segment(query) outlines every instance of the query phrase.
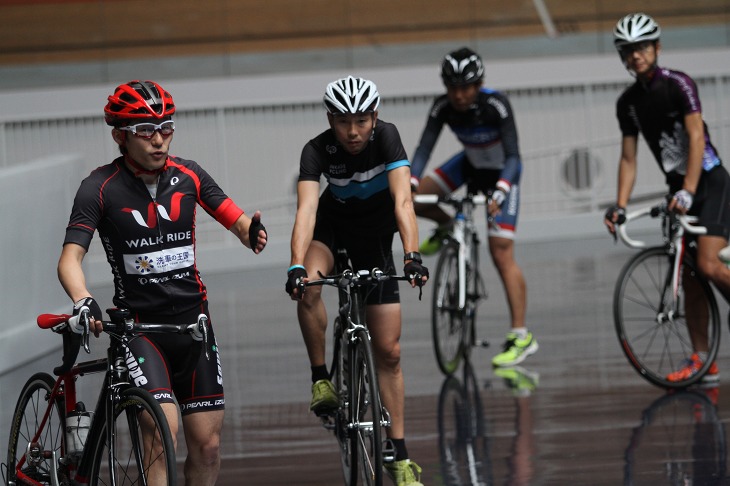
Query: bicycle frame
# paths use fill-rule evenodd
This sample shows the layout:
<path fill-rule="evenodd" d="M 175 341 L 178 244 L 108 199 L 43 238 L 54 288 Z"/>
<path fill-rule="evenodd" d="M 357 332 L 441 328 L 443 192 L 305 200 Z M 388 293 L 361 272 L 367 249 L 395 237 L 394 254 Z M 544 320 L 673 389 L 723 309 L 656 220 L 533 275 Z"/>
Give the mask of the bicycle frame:
<path fill-rule="evenodd" d="M 140 332 L 163 332 L 190 333 L 204 341 L 207 349 L 207 318 L 203 313 L 196 324 L 150 324 L 136 323 L 129 319 L 129 310 L 109 310 L 112 321 L 103 321 L 103 330 L 112 337 L 107 352 L 107 357 L 73 364 L 75 353 L 64 355 L 64 364 L 55 370 L 58 375 L 46 399 L 47 405 L 41 420 L 27 444 L 25 454 L 17 456 L 17 463 L 11 465 L 14 469 L 13 475 L 19 484 L 40 484 L 36 479 L 28 476 L 24 471 L 24 466 L 29 463 L 32 469 L 43 461 L 49 466 L 50 484 L 86 484 L 98 462 L 96 444 L 106 444 L 109 449 L 109 471 L 111 484 L 117 484 L 117 472 L 112 461 L 117 457 L 114 421 L 118 405 L 129 392 L 137 396 L 140 392 L 150 396 L 142 398 L 155 401 L 149 393 L 140 389 L 127 391 L 137 387 L 134 383 L 134 370 L 128 369 L 126 352 L 128 343 Z M 49 434 L 47 427 L 55 408 L 59 408 L 59 419 L 65 435 L 66 418 L 77 411 L 77 399 L 76 380 L 83 375 L 106 372 L 94 409 L 91 413 L 88 431 L 81 451 L 71 450 L 67 441 L 59 438 L 55 449 L 48 451 L 41 450 L 41 437 Z M 83 309 L 77 316 L 44 314 L 38 317 L 38 327 L 59 332 L 80 334 L 85 349 L 89 353 L 88 340 L 89 333 L 88 310 Z M 140 466 L 144 463 L 143 450 L 138 443 L 143 439 L 133 432 L 134 456 L 135 464 Z M 166 421 L 159 434 L 170 436 Z M 16 437 L 10 442 L 19 448 L 21 444 Z M 49 388 L 52 380 L 49 374 L 40 373 L 47 376 Z M 144 477 L 146 472 L 139 470 L 140 477 Z M 174 481 L 174 476 L 167 479 Z M 101 441 L 103 433 L 105 441 Z"/>
<path fill-rule="evenodd" d="M 666 202 L 656 206 L 645 207 L 627 214 L 625 223 L 617 226 L 616 233 L 621 241 L 628 246 L 635 249 L 644 249 L 648 246 L 645 242 L 633 239 L 628 236 L 626 228 L 628 223 L 647 216 L 656 217 L 660 216 L 664 218 L 662 224 L 664 244 L 668 254 L 673 257 L 672 268 L 672 295 L 675 305 L 679 294 L 682 264 L 686 249 L 685 233 L 696 235 L 703 235 L 707 233 L 707 228 L 696 225 L 698 218 L 694 216 L 671 214 L 666 207 Z"/>
<path fill-rule="evenodd" d="M 341 249 L 336 256 L 336 276 L 323 276 L 319 279 L 299 284 L 304 287 L 328 285 L 337 287 L 339 296 L 338 318 L 335 323 L 333 360 L 330 372 L 337 391 L 341 397 L 340 406 L 334 413 L 321 416 L 325 428 L 334 432 L 340 444 L 343 469 L 347 485 L 356 484 L 361 473 L 364 483 L 380 485 L 382 481 L 382 463 L 394 460 L 396 454 L 388 447 L 384 447 L 382 428 L 391 427 L 390 415 L 381 401 L 377 375 L 372 352 L 370 335 L 365 322 L 366 298 L 368 288 L 384 280 L 410 280 L 404 276 L 387 275 L 378 269 L 354 271 L 350 269 L 346 252 Z M 340 384 L 337 375 L 345 382 L 346 392 L 339 388 Z"/>
<path fill-rule="evenodd" d="M 458 304 L 459 311 L 463 311 L 466 307 L 467 299 L 467 292 L 466 265 L 474 245 L 478 245 L 478 234 L 473 215 L 476 206 L 488 204 L 488 198 L 484 195 L 479 194 L 475 195 L 467 194 L 464 198 L 451 195 L 441 199 L 438 195 L 423 194 L 414 196 L 414 202 L 421 204 L 437 204 L 442 203 L 452 206 L 456 210 L 453 227 L 449 237 L 459 244 L 458 261 L 457 265 L 459 285 Z"/>

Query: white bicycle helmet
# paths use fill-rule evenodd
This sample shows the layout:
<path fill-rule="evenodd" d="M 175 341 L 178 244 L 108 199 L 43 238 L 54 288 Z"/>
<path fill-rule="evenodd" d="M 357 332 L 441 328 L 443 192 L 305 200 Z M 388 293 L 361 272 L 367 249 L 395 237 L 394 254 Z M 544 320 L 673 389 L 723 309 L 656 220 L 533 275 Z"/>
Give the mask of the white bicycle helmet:
<path fill-rule="evenodd" d="M 343 114 L 353 114 L 374 111 L 379 107 L 380 97 L 376 85 L 371 81 L 365 79 L 350 76 L 332 82 L 327 85 L 323 101 L 326 108 L 329 113 L 334 115 Z"/>
<path fill-rule="evenodd" d="M 614 30 L 614 41 L 615 47 L 619 50 L 626 45 L 647 41 L 658 41 L 661 31 L 659 25 L 648 15 L 641 13 L 630 14 L 619 20 Z"/>

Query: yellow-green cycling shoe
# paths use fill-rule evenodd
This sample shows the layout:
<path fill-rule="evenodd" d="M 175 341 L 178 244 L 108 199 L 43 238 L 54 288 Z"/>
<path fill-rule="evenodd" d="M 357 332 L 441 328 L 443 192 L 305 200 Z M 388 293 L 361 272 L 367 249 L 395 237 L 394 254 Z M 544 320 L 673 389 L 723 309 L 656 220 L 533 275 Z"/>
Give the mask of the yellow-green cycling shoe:
<path fill-rule="evenodd" d="M 422 470 L 416 463 L 406 459 L 407 460 L 396 461 L 384 464 L 386 472 L 396 486 L 424 486 L 420 481 L 420 477 Z"/>
<path fill-rule="evenodd" d="M 538 349 L 538 344 L 532 333 L 528 332 L 526 336 L 522 339 L 516 332 L 509 332 L 503 347 L 503 352 L 495 356 L 492 360 L 492 365 L 496 367 L 517 365 L 523 361 L 529 356 L 535 353 Z"/>
<path fill-rule="evenodd" d="M 425 256 L 435 255 L 442 247 L 448 235 L 450 227 L 448 226 L 440 226 L 427 238 L 423 241 L 419 247 L 419 252 Z"/>
<path fill-rule="evenodd" d="M 334 386 L 330 380 L 325 379 L 314 382 L 312 386 L 312 400 L 309 409 L 317 415 L 325 415 L 334 410 L 339 406 L 339 402 L 338 397 L 335 391 Z"/>

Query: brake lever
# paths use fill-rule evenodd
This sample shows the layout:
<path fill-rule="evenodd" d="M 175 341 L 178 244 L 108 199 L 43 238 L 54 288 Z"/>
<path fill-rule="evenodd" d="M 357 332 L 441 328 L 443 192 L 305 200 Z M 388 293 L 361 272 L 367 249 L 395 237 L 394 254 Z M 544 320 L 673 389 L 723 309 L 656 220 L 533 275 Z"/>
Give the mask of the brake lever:
<path fill-rule="evenodd" d="M 83 347 L 87 354 L 90 354 L 90 347 L 89 343 L 90 337 L 90 332 L 89 315 L 90 309 L 89 311 L 88 307 L 82 310 L 82 316 L 83 326 L 82 341 Z"/>
<path fill-rule="evenodd" d="M 208 328 L 207 324 L 208 320 L 207 316 L 204 314 L 200 314 L 198 320 L 198 326 L 202 326 L 203 342 L 205 353 L 206 360 L 210 360 L 209 350 L 208 345 Z"/>

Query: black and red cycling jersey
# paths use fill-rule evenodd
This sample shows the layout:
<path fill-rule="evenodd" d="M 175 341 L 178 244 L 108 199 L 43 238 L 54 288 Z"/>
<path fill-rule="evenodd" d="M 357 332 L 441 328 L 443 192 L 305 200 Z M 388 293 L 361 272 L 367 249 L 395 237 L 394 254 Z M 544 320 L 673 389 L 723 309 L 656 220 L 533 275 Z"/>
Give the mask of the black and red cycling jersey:
<path fill-rule="evenodd" d="M 195 261 L 196 225 L 197 204 L 228 229 L 244 213 L 222 190 L 208 173 L 193 161 L 170 156 L 158 180 L 154 199 L 145 183 L 127 168 L 122 157 L 93 171 L 82 183 L 76 195 L 64 243 L 75 243 L 88 250 L 95 230 L 98 230 L 114 279 L 115 292 L 113 305 L 132 309 L 137 312 L 164 315 L 177 315 L 201 305 L 207 298 L 206 289 L 200 277 Z"/>

